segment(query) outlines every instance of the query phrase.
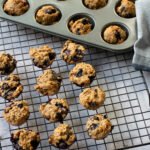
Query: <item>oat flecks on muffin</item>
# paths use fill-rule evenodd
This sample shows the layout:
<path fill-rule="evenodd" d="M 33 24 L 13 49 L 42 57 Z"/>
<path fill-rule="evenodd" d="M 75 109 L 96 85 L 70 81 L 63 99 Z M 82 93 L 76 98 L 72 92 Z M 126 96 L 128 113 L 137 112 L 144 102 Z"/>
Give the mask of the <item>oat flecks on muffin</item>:
<path fill-rule="evenodd" d="M 92 9 L 98 9 L 103 7 L 107 5 L 108 0 L 83 0 L 83 3 L 87 8 Z"/>
<path fill-rule="evenodd" d="M 83 61 L 83 58 L 86 51 L 85 47 L 82 45 L 74 42 L 70 40 L 67 40 L 64 45 L 62 50 L 61 51 L 61 58 L 66 62 L 69 64 L 73 64 Z"/>
<path fill-rule="evenodd" d="M 67 149 L 68 148 L 76 141 L 76 137 L 74 133 L 72 128 L 67 124 L 60 124 L 54 131 L 52 135 L 50 135 L 49 139 L 49 143 L 55 147 L 63 149 Z"/>
<path fill-rule="evenodd" d="M 109 26 L 105 29 L 103 34 L 103 38 L 107 43 L 112 44 L 120 44 L 124 42 L 127 38 L 127 36 L 128 36 L 126 31 L 123 27 L 116 25 L 111 25 Z"/>
<path fill-rule="evenodd" d="M 126 18 L 132 18 L 136 16 L 135 4 L 135 0 L 120 0 L 119 3 L 120 4 L 116 7 L 116 11 L 119 16 Z"/>
<path fill-rule="evenodd" d="M 19 129 L 21 130 L 14 131 L 11 135 L 11 139 L 10 139 L 12 143 L 14 148 L 17 150 L 36 150 L 40 142 L 40 137 L 39 133 L 36 132 L 31 130 L 25 129 Z"/>
<path fill-rule="evenodd" d="M 37 11 L 35 18 L 37 22 L 43 25 L 51 25 L 57 22 L 61 19 L 61 12 L 55 7 L 51 5 L 46 5 L 42 7 Z"/>
<path fill-rule="evenodd" d="M 17 63 L 17 61 L 9 54 L 4 53 L 0 53 L 0 75 L 7 75 L 13 72 L 16 67 Z"/>
<path fill-rule="evenodd" d="M 100 114 L 96 114 L 98 115 L 95 115 L 89 118 L 86 124 L 86 129 L 89 135 L 92 139 L 98 140 L 103 139 L 108 136 L 108 134 L 112 131 L 113 127 L 112 123 L 111 122 L 107 117 L 108 116 L 104 116 Z"/>
<path fill-rule="evenodd" d="M 44 68 L 43 69 L 48 67 L 48 66 L 52 65 L 53 61 L 55 60 L 56 54 L 53 49 L 48 46 L 49 45 L 46 45 L 42 46 L 38 48 L 30 48 L 30 49 L 29 53 L 31 58 L 34 65 L 40 68 Z"/>
<path fill-rule="evenodd" d="M 4 80 L 0 81 L 0 96 L 4 98 L 5 99 L 10 101 L 15 99 L 16 98 L 21 94 L 23 90 L 23 86 L 20 82 L 20 79 L 18 75 L 10 74 L 9 76 L 4 78 Z"/>
<path fill-rule="evenodd" d="M 37 78 L 37 84 L 35 85 L 35 89 L 40 93 L 43 95 L 46 95 L 51 96 L 57 94 L 60 88 L 62 79 L 61 76 L 54 71 L 50 69 L 46 70 L 45 69 L 44 73 Z"/>
<path fill-rule="evenodd" d="M 87 34 L 92 31 L 93 27 L 93 25 L 90 19 L 86 17 L 80 17 L 82 18 L 75 19 L 71 19 L 69 22 L 69 28 L 71 32 L 78 35 L 82 35 Z"/>
<path fill-rule="evenodd" d="M 96 72 L 93 66 L 89 64 L 85 63 L 79 63 L 70 71 L 69 76 L 70 81 L 78 86 L 85 87 L 91 84 L 94 79 L 96 75 Z"/>
<path fill-rule="evenodd" d="M 64 118 L 67 116 L 69 109 L 68 103 L 67 103 L 66 99 L 54 99 L 50 100 L 46 103 L 41 104 L 39 110 L 43 117 L 50 121 L 51 122 L 55 122 L 60 121 L 58 122 L 63 122 Z"/>
<path fill-rule="evenodd" d="M 27 12 L 29 8 L 29 4 L 27 0 L 6 0 L 6 1 L 3 8 L 5 12 L 9 15 L 14 16 L 18 16 L 22 15 Z"/>
<path fill-rule="evenodd" d="M 29 106 L 27 102 L 28 101 L 22 100 L 18 101 L 14 101 L 9 105 L 6 107 L 3 113 L 3 116 L 6 121 L 10 124 L 16 126 L 22 125 L 22 124 L 26 122 L 29 117 L 30 113 L 29 110 Z"/>
<path fill-rule="evenodd" d="M 101 106 L 102 106 L 105 100 L 105 93 L 101 88 L 97 87 L 92 87 L 94 88 L 88 88 L 84 89 L 82 93 L 80 93 L 79 98 L 80 104 L 82 105 L 87 109 L 91 110 L 95 110 L 99 108 Z"/>

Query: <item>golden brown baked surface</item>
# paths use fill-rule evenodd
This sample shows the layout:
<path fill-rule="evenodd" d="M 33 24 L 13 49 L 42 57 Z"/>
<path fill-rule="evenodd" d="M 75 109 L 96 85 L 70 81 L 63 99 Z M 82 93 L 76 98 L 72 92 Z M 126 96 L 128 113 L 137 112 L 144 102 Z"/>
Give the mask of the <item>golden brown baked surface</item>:
<path fill-rule="evenodd" d="M 37 84 L 35 85 L 35 89 L 40 93 L 43 95 L 53 95 L 57 94 L 60 88 L 62 79 L 56 72 L 50 69 L 46 70 L 45 69 L 44 73 L 37 78 Z"/>
<path fill-rule="evenodd" d="M 74 42 L 70 40 L 67 40 L 64 45 L 62 50 L 61 51 L 61 58 L 66 62 L 69 64 L 74 64 L 82 61 L 86 50 L 84 46 L 80 44 Z"/>
<path fill-rule="evenodd" d="M 85 63 L 78 63 L 70 72 L 69 74 L 69 78 L 71 82 L 79 86 L 85 86 L 83 87 L 90 85 L 94 78 L 95 78 L 96 74 L 96 72 L 92 65 Z"/>
<path fill-rule="evenodd" d="M 86 124 L 86 128 L 88 133 L 90 137 L 96 140 L 104 139 L 108 134 L 112 131 L 113 127 L 110 121 L 107 117 L 100 114 L 96 114 L 98 115 L 95 115 L 89 118 Z"/>
<path fill-rule="evenodd" d="M 61 14 L 59 10 L 53 6 L 51 5 L 46 5 L 42 7 L 37 11 L 35 18 L 37 22 L 43 25 L 51 25 L 59 21 L 61 17 Z"/>
<path fill-rule="evenodd" d="M 72 129 L 69 125 L 65 124 L 60 124 L 54 131 L 52 135 L 50 135 L 49 139 L 49 143 L 58 148 L 65 149 L 66 149 L 70 146 L 76 141 L 76 137 Z"/>
<path fill-rule="evenodd" d="M 29 107 L 27 101 L 23 100 L 18 100 L 20 101 L 14 101 L 9 105 L 6 107 L 3 113 L 3 116 L 6 121 L 10 124 L 16 126 L 17 126 L 21 125 L 26 122 L 29 117 L 30 113 L 29 111 Z"/>
<path fill-rule="evenodd" d="M 103 37 L 106 42 L 112 44 L 120 44 L 124 42 L 127 38 L 127 32 L 121 27 L 117 25 L 113 25 L 109 26 L 104 30 Z"/>
<path fill-rule="evenodd" d="M 25 13 L 29 8 L 29 4 L 27 0 L 7 0 L 4 5 L 4 8 L 3 8 L 5 12 L 9 15 L 15 16 L 19 16 Z"/>
<path fill-rule="evenodd" d="M 22 92 L 23 91 L 23 87 L 21 83 L 20 84 L 20 79 L 18 75 L 10 74 L 9 76 L 4 78 L 4 80 L 0 81 L 0 96 L 4 98 L 5 99 L 9 100 L 9 101 L 13 100 L 19 96 Z"/>
<path fill-rule="evenodd" d="M 21 130 L 14 131 L 11 135 L 11 141 L 13 145 L 16 150 L 35 150 L 38 146 L 40 141 L 40 137 L 39 133 L 35 132 L 31 130 L 23 129 L 19 129 Z"/>
<path fill-rule="evenodd" d="M 67 103 L 66 99 L 53 99 L 51 100 L 50 100 L 46 103 L 41 104 L 39 110 L 43 117 L 51 122 L 55 122 L 60 121 L 58 122 L 63 122 L 64 118 L 67 116 L 69 109 L 68 103 Z"/>
<path fill-rule="evenodd" d="M 105 100 L 105 93 L 101 88 L 97 87 L 92 87 L 94 88 L 88 88 L 84 89 L 82 93 L 80 93 L 79 98 L 80 104 L 82 105 L 87 109 L 94 110 L 98 109 L 102 104 L 103 106 L 103 104 Z"/>

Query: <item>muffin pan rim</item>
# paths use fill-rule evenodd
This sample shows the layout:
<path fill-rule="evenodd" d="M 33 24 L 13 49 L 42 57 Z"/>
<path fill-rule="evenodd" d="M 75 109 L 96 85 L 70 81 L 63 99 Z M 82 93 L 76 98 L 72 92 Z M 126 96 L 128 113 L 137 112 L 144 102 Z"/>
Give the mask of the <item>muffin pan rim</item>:
<path fill-rule="evenodd" d="M 58 1 L 52 0 L 54 1 L 49 2 L 49 0 L 42 0 L 44 1 L 37 0 L 34 3 L 32 0 L 28 0 L 29 5 L 30 5 L 29 9 L 25 14 L 18 16 L 11 16 L 7 14 L 3 11 L 3 4 L 4 0 L 0 2 L 1 6 L 0 9 L 0 17 L 23 24 L 34 29 L 36 29 L 40 31 L 54 35 L 57 35 L 64 38 L 68 39 L 68 38 L 73 40 L 76 41 L 96 47 L 111 51 L 118 52 L 124 52 L 129 50 L 133 47 L 133 43 L 134 43 L 136 39 L 135 22 L 136 19 L 134 18 L 129 19 L 123 18 L 117 15 L 114 11 L 114 9 L 109 9 L 112 7 L 114 8 L 118 0 L 109 0 L 107 5 L 104 8 L 96 10 L 91 10 L 85 7 L 82 3 L 82 0 L 79 1 L 82 5 L 78 7 L 78 10 L 74 9 L 69 13 L 68 12 L 72 5 L 77 4 L 78 1 L 72 0 L 66 1 Z M 101 32 L 104 25 L 108 24 L 111 22 L 119 22 L 124 24 L 128 27 L 129 31 L 127 32 L 131 33 L 132 31 L 132 36 L 130 33 L 127 40 L 121 44 L 112 45 L 105 42 L 100 37 Z M 76 35 L 72 33 L 68 29 L 67 22 L 68 18 L 76 14 L 83 14 L 89 14 L 87 15 L 92 16 L 92 18 L 95 22 L 95 26 L 93 30 L 87 34 L 83 35 Z M 58 21 L 60 22 L 54 23 L 55 24 L 45 26 L 38 23 L 35 19 L 35 13 L 38 8 L 44 5 L 48 5 L 49 4 L 53 5 L 60 10 L 62 15 L 60 20 Z M 106 10 L 107 12 L 106 16 L 104 19 L 103 14 Z M 110 22 L 110 18 L 109 14 L 114 14 L 112 15 L 111 16 L 112 20 Z M 28 22 L 24 19 L 22 18 L 26 17 L 28 18 Z M 100 20 L 101 16 L 103 19 L 103 21 Z M 57 28 L 59 28 L 59 31 L 56 31 Z M 61 29 L 60 27 L 61 24 Z"/>

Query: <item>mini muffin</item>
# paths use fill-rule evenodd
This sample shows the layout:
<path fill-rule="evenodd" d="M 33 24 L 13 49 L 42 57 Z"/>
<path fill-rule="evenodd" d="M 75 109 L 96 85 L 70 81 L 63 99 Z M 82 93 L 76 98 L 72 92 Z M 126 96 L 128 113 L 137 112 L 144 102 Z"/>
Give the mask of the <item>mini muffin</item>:
<path fill-rule="evenodd" d="M 105 94 L 103 90 L 98 87 L 93 87 L 95 88 L 88 88 L 84 89 L 82 93 L 81 93 L 79 97 L 80 101 L 80 104 L 84 106 L 85 108 L 90 110 L 94 110 L 98 109 L 102 104 L 103 106 L 103 104 L 105 100 Z"/>
<path fill-rule="evenodd" d="M 69 25 L 68 25 L 71 32 L 78 35 L 82 35 L 87 34 L 92 31 L 93 27 L 93 25 L 91 21 L 88 17 L 79 17 L 81 18 L 72 19 L 69 21 Z"/>
<path fill-rule="evenodd" d="M 127 38 L 127 33 L 125 29 L 117 25 L 111 25 L 109 26 L 105 29 L 103 34 L 103 38 L 107 43 L 112 44 L 120 44 L 124 42 Z"/>
<path fill-rule="evenodd" d="M 50 135 L 49 139 L 49 143 L 52 145 L 57 148 L 66 149 L 68 148 L 76 141 L 76 137 L 72 129 L 69 125 L 65 124 L 60 124 L 54 131 L 52 135 Z"/>
<path fill-rule="evenodd" d="M 19 101 L 14 101 L 9 105 L 6 107 L 3 113 L 3 116 L 6 121 L 10 124 L 16 126 L 22 125 L 22 124 L 26 122 L 29 117 L 30 113 L 29 111 L 29 107 L 27 101 L 23 100 Z"/>
<path fill-rule="evenodd" d="M 27 11 L 29 8 L 29 4 L 27 0 L 6 0 L 6 1 L 3 8 L 5 12 L 9 15 L 14 16 L 18 16 L 23 15 L 26 11 L 27 13 Z"/>
<path fill-rule="evenodd" d="M 50 121 L 51 122 L 55 122 L 60 121 L 58 122 L 63 122 L 64 118 L 67 116 L 69 109 L 69 107 L 67 101 L 64 99 L 54 99 L 50 100 L 46 103 L 41 104 L 39 110 L 43 117 Z"/>
<path fill-rule="evenodd" d="M 40 137 L 39 133 L 36 132 L 31 130 L 23 129 L 19 129 L 21 130 L 14 131 L 11 135 L 11 139 L 10 139 L 12 143 L 14 148 L 17 150 L 36 150 L 40 142 Z"/>
<path fill-rule="evenodd" d="M 0 75 L 7 75 L 13 72 L 16 67 L 17 61 L 9 54 L 4 53 L 0 53 Z"/>
<path fill-rule="evenodd" d="M 67 40 L 64 45 L 62 50 L 61 51 L 61 58 L 66 62 L 69 64 L 74 64 L 82 61 L 86 50 L 84 46 L 80 44 L 70 41 L 72 40 Z"/>
<path fill-rule="evenodd" d="M 56 55 L 56 54 L 53 49 L 48 46 L 49 45 L 46 45 L 42 46 L 38 48 L 31 48 L 29 53 L 31 58 L 34 65 L 40 68 L 44 68 L 42 69 L 46 68 L 52 64 L 55 59 Z"/>
<path fill-rule="evenodd" d="M 113 127 L 110 121 L 106 116 L 102 116 L 101 114 L 96 114 L 98 115 L 95 115 L 89 118 L 86 124 L 86 128 L 90 137 L 93 139 L 98 140 L 104 139 L 107 135 L 108 137 L 108 134 L 112 131 Z"/>
<path fill-rule="evenodd" d="M 37 78 L 37 84 L 35 85 L 35 89 L 40 93 L 43 95 L 51 96 L 57 94 L 60 88 L 62 79 L 60 75 L 59 75 L 54 71 L 50 69 L 46 70 L 45 69 L 44 73 Z"/>
<path fill-rule="evenodd" d="M 83 0 L 83 3 L 87 8 L 92 9 L 98 9 L 103 7 L 107 5 L 108 0 Z"/>
<path fill-rule="evenodd" d="M 59 21 L 61 17 L 61 12 L 55 7 L 51 5 L 44 5 L 46 6 L 42 6 L 37 12 L 35 18 L 37 22 L 43 25 L 51 25 Z"/>
<path fill-rule="evenodd" d="M 70 71 L 69 76 L 70 81 L 78 86 L 85 87 L 91 84 L 94 79 L 96 75 L 96 72 L 92 65 L 85 63 L 79 63 Z"/>
<path fill-rule="evenodd" d="M 120 0 L 120 1 L 116 8 L 116 11 L 119 16 L 126 18 L 132 18 L 136 16 L 135 1 L 136 0 Z"/>
<path fill-rule="evenodd" d="M 21 83 L 20 84 L 20 79 L 18 75 L 11 74 L 11 76 L 10 74 L 7 78 L 6 76 L 5 79 L 1 81 L 0 82 L 0 96 L 4 98 L 5 99 L 10 101 L 15 99 L 16 98 L 22 93 L 23 89 L 23 87 Z"/>

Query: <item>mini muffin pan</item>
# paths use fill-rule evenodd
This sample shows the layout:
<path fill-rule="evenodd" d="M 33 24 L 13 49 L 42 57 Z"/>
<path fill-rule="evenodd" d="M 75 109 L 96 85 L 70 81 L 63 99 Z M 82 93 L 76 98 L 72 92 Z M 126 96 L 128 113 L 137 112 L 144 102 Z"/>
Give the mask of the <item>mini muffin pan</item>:
<path fill-rule="evenodd" d="M 136 39 L 136 18 L 123 18 L 118 15 L 115 10 L 116 5 L 118 4 L 119 0 L 108 0 L 108 2 L 106 6 L 102 8 L 94 10 L 85 7 L 82 1 L 83 0 L 28 0 L 29 5 L 30 5 L 29 9 L 25 14 L 18 16 L 11 16 L 5 13 L 3 9 L 4 4 L 6 0 L 1 0 L 0 3 L 1 7 L 0 8 L 0 17 L 9 20 L 26 25 L 27 26 L 41 31 L 49 34 L 56 35 L 68 39 L 72 39 L 79 42 L 96 47 L 116 52 L 124 52 L 130 50 L 133 46 L 134 43 Z M 56 7 L 61 13 L 61 17 L 59 21 L 54 24 L 50 25 L 43 25 L 36 22 L 35 17 L 37 11 L 40 7 L 46 5 L 52 5 Z M 127 40 L 120 44 L 112 44 L 106 43 L 103 39 L 102 35 L 104 30 L 108 25 L 118 25 L 122 27 L 126 30 L 128 35 Z M 69 30 L 68 26 L 68 22 L 73 18 L 80 17 L 84 16 L 90 18 L 91 22 L 93 25 L 93 30 L 87 34 L 82 35 L 78 35 L 74 34 Z"/>

